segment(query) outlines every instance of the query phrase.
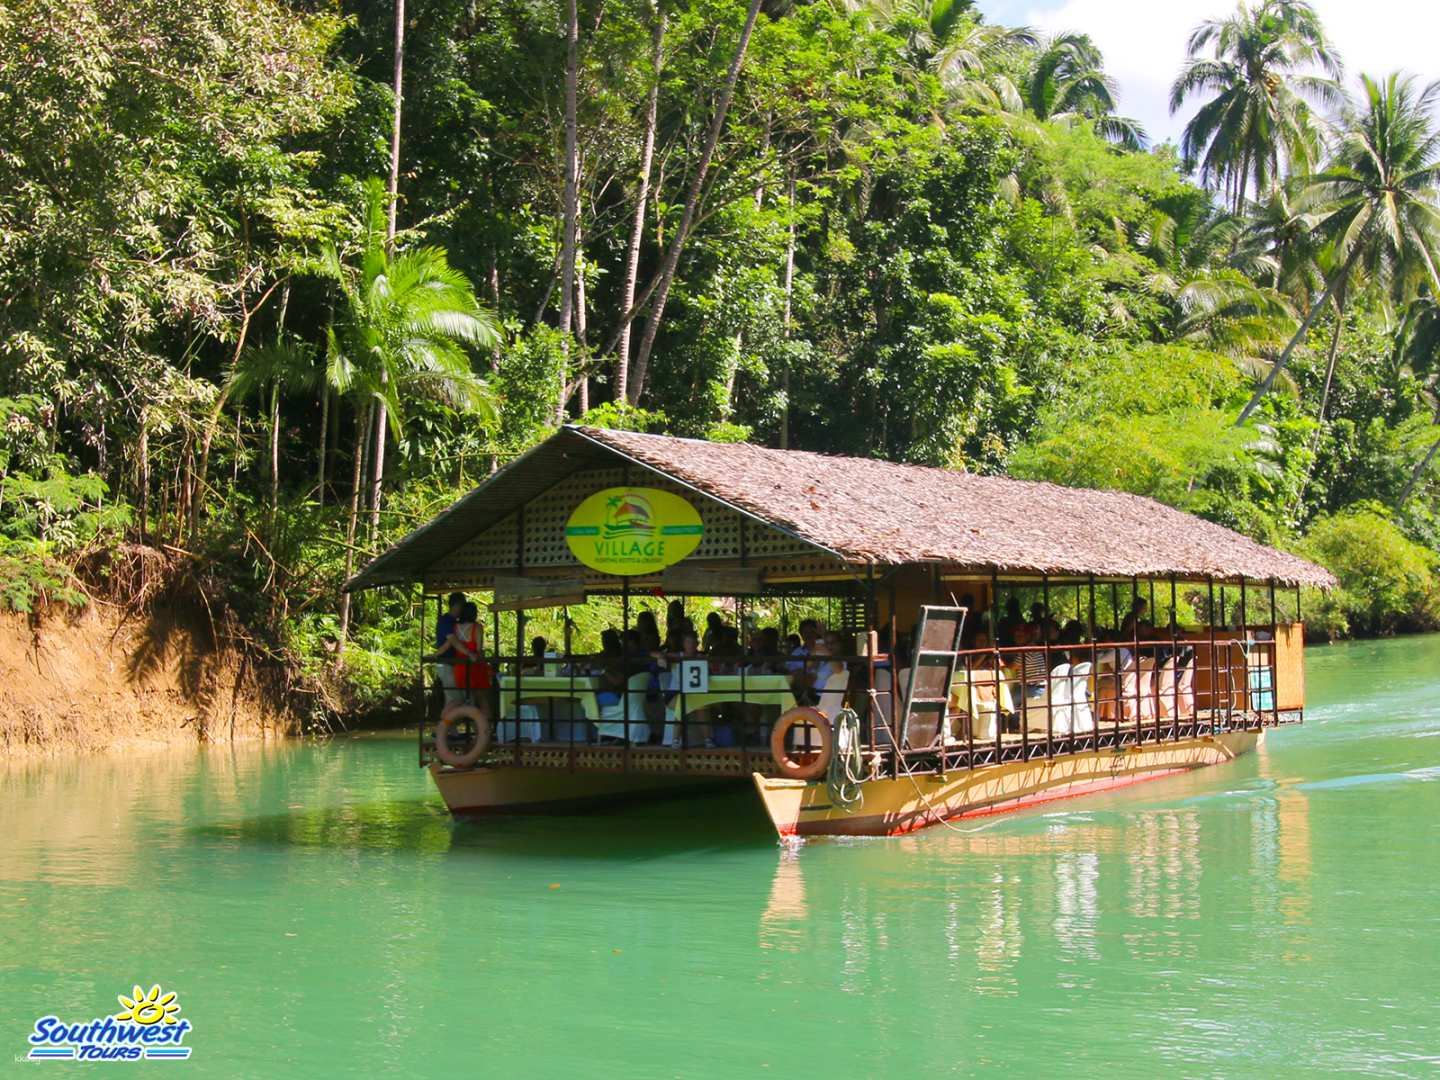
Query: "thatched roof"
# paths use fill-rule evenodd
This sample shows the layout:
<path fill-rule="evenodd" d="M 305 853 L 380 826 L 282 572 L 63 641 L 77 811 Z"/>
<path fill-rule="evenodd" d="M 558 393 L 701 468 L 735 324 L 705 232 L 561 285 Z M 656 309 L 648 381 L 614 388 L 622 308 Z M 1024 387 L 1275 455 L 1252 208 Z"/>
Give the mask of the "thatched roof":
<path fill-rule="evenodd" d="M 349 584 L 353 588 L 416 579 L 424 568 L 570 471 L 620 461 L 641 465 L 851 564 L 935 563 L 987 572 L 1115 577 L 1243 578 L 1332 588 L 1336 579 L 1321 567 L 1155 501 L 1126 493 L 1075 488 L 868 459 L 579 427 L 567 427 L 486 481 L 440 516 L 377 559 Z"/>

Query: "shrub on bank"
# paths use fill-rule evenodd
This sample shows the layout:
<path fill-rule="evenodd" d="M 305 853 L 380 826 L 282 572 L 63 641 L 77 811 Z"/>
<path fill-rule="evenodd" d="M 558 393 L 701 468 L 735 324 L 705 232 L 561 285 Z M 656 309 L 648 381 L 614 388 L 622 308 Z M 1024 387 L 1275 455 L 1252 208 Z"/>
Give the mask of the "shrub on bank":
<path fill-rule="evenodd" d="M 1337 514 L 1318 518 L 1309 529 L 1302 552 L 1330 569 L 1339 578 L 1340 586 L 1328 595 L 1313 593 L 1307 605 L 1307 623 L 1313 633 L 1330 638 L 1351 635 L 1370 635 L 1440 628 L 1440 561 L 1433 552 L 1407 538 L 1378 503 L 1359 503 Z"/>

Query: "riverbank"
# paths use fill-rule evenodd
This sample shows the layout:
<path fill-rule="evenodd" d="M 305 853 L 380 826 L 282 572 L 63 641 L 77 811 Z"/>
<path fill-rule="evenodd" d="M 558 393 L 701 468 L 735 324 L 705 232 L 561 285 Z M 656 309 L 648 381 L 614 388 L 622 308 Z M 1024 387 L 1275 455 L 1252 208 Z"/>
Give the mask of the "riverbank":
<path fill-rule="evenodd" d="M 299 729 L 279 687 L 240 652 L 217 644 L 204 614 L 164 608 L 127 617 L 121 609 L 96 602 L 82 610 L 54 609 L 42 619 L 11 613 L 0 614 L 0 758 L 38 757 L 149 746 L 235 742 L 277 737 Z"/>

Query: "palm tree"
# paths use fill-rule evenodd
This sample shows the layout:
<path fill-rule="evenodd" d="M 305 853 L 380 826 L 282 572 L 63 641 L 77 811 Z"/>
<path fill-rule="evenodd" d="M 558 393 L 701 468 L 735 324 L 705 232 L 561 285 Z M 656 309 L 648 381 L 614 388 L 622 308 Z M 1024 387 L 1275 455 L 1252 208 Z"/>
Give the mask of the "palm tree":
<path fill-rule="evenodd" d="M 1086 34 L 1066 32 L 1050 38 L 1036 57 L 1026 83 L 1026 101 L 1037 119 L 1063 121 L 1083 118 L 1092 122 L 1101 136 L 1128 149 L 1142 149 L 1147 136 L 1138 121 L 1114 115 L 1116 87 L 1114 80 L 1103 71 L 1103 55 Z"/>
<path fill-rule="evenodd" d="M 1252 181 L 1257 196 L 1265 192 L 1287 165 L 1306 166 L 1313 158 L 1318 141 L 1309 103 L 1334 104 L 1343 96 L 1336 81 L 1342 72 L 1341 60 L 1329 43 L 1317 14 L 1305 0 L 1262 0 L 1256 7 L 1243 0 L 1227 18 L 1206 20 L 1192 32 L 1187 48 L 1189 59 L 1171 88 L 1170 109 L 1173 114 L 1195 93 L 1214 93 L 1184 128 L 1181 149 L 1191 168 L 1199 167 L 1202 181 L 1225 189 L 1229 205 L 1239 214 Z M 1328 78 L 1305 70 L 1317 66 Z M 1200 54 L 1213 45 L 1213 57 Z"/>
<path fill-rule="evenodd" d="M 1236 239 L 1235 260 L 1241 261 L 1252 276 L 1290 298 L 1300 307 L 1308 307 L 1310 298 L 1323 288 L 1324 276 L 1318 261 L 1325 246 L 1317 229 L 1322 218 L 1321 207 L 1306 205 L 1303 196 L 1308 176 L 1273 186 L 1260 200 L 1247 204 L 1244 230 Z"/>
<path fill-rule="evenodd" d="M 495 402 L 485 383 L 474 373 L 466 347 L 489 347 L 499 339 L 494 316 L 478 302 L 468 278 L 450 266 L 443 250 L 428 246 L 392 254 L 387 251 L 386 192 L 377 179 L 366 184 L 366 207 L 357 266 L 346 265 L 333 242 L 323 247 L 318 270 L 339 284 L 340 302 L 337 324 L 327 331 L 327 378 L 332 389 L 354 402 L 357 413 L 371 412 L 371 423 L 356 422 L 355 471 L 346 541 L 346 578 L 352 571 L 366 433 L 373 427 L 371 482 L 371 531 L 377 531 L 383 480 L 387 428 L 398 439 L 403 432 L 404 398 L 415 391 L 444 399 L 479 413 L 487 423 L 495 416 Z M 337 662 L 343 651 L 349 620 L 349 594 L 343 596 Z"/>
<path fill-rule="evenodd" d="M 1001 69 L 1004 62 L 1024 48 L 1033 48 L 1039 44 L 1038 35 L 1029 27 L 1004 27 L 967 18 L 950 24 L 947 32 L 936 39 L 934 51 L 928 62 L 956 101 L 988 110 L 1018 113 L 1025 108 L 1021 94 L 1010 77 Z"/>
<path fill-rule="evenodd" d="M 903 39 L 905 43 L 904 55 L 908 65 L 914 71 L 930 67 L 935 57 L 965 21 L 974 21 L 969 14 L 972 5 L 964 0 L 840 0 L 840 7 L 852 10 L 865 10 L 869 12 L 877 28 L 888 34 Z"/>
<path fill-rule="evenodd" d="M 1436 269 L 1440 247 L 1440 134 L 1431 111 L 1440 99 L 1440 80 L 1416 92 L 1414 78 L 1392 74 L 1380 81 L 1361 75 L 1363 97 L 1358 109 L 1351 105 L 1344 111 L 1331 166 L 1311 182 L 1306 197 L 1325 209 L 1317 229 L 1335 248 L 1335 266 L 1326 277 L 1325 289 L 1236 420 L 1237 427 L 1246 421 L 1283 371 L 1318 315 L 1336 298 L 1342 302 L 1336 317 L 1343 317 L 1343 304 L 1352 272 L 1358 266 L 1373 283 L 1424 280 L 1440 293 Z"/>
<path fill-rule="evenodd" d="M 935 73 L 957 104 L 982 110 L 1019 114 L 1025 109 L 1022 96 L 1003 66 L 1024 48 L 1037 47 L 1040 37 L 1029 27 L 1011 28 L 982 22 L 965 0 L 834 0 L 841 9 L 867 12 L 878 29 L 904 42 L 905 75 L 913 80 L 924 73 Z"/>
<path fill-rule="evenodd" d="M 1287 298 L 1261 283 L 1253 257 L 1237 244 L 1243 227 L 1234 216 L 1208 202 L 1188 203 L 1172 214 L 1158 208 L 1128 234 L 1129 245 L 1152 261 L 1155 269 L 1144 278 L 1148 293 L 1166 297 L 1177 313 L 1171 332 L 1174 340 L 1192 342 L 1233 357 L 1242 369 L 1258 363 L 1256 354 L 1274 347 L 1294 330 L 1295 320 Z"/>

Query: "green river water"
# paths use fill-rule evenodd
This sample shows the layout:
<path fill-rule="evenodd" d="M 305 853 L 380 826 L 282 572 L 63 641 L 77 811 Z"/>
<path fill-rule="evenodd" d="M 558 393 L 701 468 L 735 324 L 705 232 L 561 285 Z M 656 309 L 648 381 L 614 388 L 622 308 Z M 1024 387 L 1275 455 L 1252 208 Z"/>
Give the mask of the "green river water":
<path fill-rule="evenodd" d="M 978 824 L 893 840 L 823 841 L 783 850 L 750 791 L 591 816 L 451 822 L 416 761 L 413 739 L 387 737 L 102 757 L 0 768 L 0 1072 L 145 1069 L 211 1077 L 452 1076 L 636 1077 L 1021 1075 L 1140 1076 L 1436 1075 L 1440 1068 L 1440 636 L 1312 649 L 1308 654 L 1311 707 L 1306 725 L 1272 734 L 1258 753 L 1227 766 Z M 134 983 L 174 990 L 192 1027 L 189 1062 L 24 1063 L 31 1024 L 46 1013 L 77 1023 L 113 1013 Z"/>

